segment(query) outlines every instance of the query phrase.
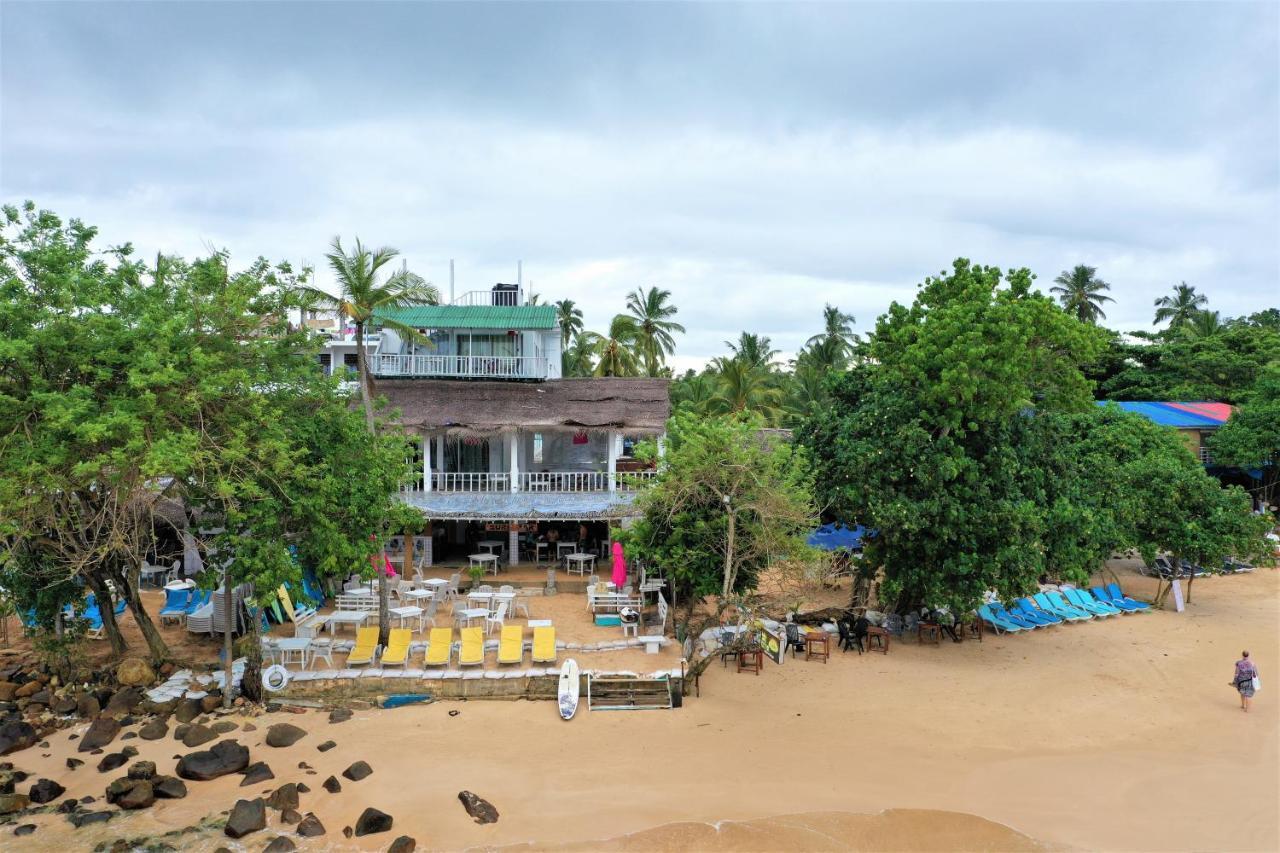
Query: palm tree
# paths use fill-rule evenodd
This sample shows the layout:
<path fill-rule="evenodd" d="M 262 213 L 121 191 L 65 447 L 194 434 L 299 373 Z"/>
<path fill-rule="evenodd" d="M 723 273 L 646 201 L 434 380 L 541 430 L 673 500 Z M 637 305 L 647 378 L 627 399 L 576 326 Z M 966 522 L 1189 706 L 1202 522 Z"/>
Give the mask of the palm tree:
<path fill-rule="evenodd" d="M 673 409 L 681 409 L 699 415 L 710 415 L 717 395 L 717 375 L 707 371 L 696 373 L 691 370 L 671 385 L 671 400 Z"/>
<path fill-rule="evenodd" d="M 339 292 L 336 296 L 310 286 L 302 286 L 301 290 L 312 304 L 331 308 L 354 325 L 356 334 L 357 370 L 367 427 L 371 433 L 375 430 L 373 407 L 373 388 L 365 345 L 366 328 L 375 320 L 375 316 L 386 310 L 420 304 L 437 304 L 439 299 L 439 290 L 405 267 L 388 275 L 380 283 L 380 270 L 398 256 L 398 250 L 388 247 L 369 250 L 357 237 L 353 252 L 344 251 L 339 237 L 335 237 L 326 257 L 338 283 Z M 416 330 L 398 321 L 379 315 L 376 322 L 412 340 L 426 341 Z"/>
<path fill-rule="evenodd" d="M 571 340 L 582 332 L 584 325 L 582 312 L 571 299 L 563 299 L 555 303 L 558 320 L 560 326 L 562 343 L 562 349 L 567 349 Z"/>
<path fill-rule="evenodd" d="M 748 366 L 761 369 L 767 372 L 772 370 L 776 366 L 775 359 L 779 351 L 771 347 L 771 339 L 767 336 L 762 336 L 743 331 L 740 335 L 738 342 L 725 341 L 726 346 L 733 352 L 733 360 L 741 362 Z M 724 362 L 726 359 L 717 359 L 716 362 Z"/>
<path fill-rule="evenodd" d="M 785 405 L 786 413 L 790 422 L 797 423 L 802 422 L 828 401 L 824 381 L 828 369 L 818 366 L 813 360 L 802 358 L 797 360 L 795 369 L 785 387 L 786 396 Z M 818 349 L 825 349 L 821 344 Z"/>
<path fill-rule="evenodd" d="M 1211 311 L 1203 310 L 1195 313 L 1187 323 L 1180 329 L 1184 335 L 1191 338 L 1200 339 L 1211 338 L 1221 333 L 1227 326 L 1222 322 L 1219 311 Z"/>
<path fill-rule="evenodd" d="M 1158 298 L 1154 303 L 1156 309 L 1154 322 L 1158 324 L 1167 320 L 1169 321 L 1169 330 L 1173 331 L 1180 328 L 1185 324 L 1208 303 L 1208 298 L 1196 292 L 1195 288 L 1184 281 L 1173 288 L 1173 295 Z"/>
<path fill-rule="evenodd" d="M 1104 295 L 1104 291 L 1110 291 L 1110 284 L 1096 277 L 1096 268 L 1080 264 L 1068 271 L 1064 271 L 1055 278 L 1056 286 L 1050 288 L 1050 293 L 1056 293 L 1064 309 L 1073 314 L 1082 322 L 1096 325 L 1098 319 L 1106 319 L 1101 307 L 1102 302 L 1114 301 L 1111 297 Z"/>
<path fill-rule="evenodd" d="M 576 336 L 572 345 L 562 352 L 562 375 L 566 377 L 585 377 L 593 375 L 595 352 L 591 341 L 586 336 L 595 333 L 587 333 Z"/>
<path fill-rule="evenodd" d="M 666 357 L 674 351 L 675 345 L 673 333 L 684 333 L 686 328 L 671 319 L 679 312 L 675 306 L 667 303 L 672 294 L 667 290 L 652 287 L 648 289 L 639 288 L 627 296 L 627 310 L 636 327 L 636 341 L 647 376 L 658 376 Z"/>
<path fill-rule="evenodd" d="M 589 347 L 596 359 L 596 364 L 592 374 L 596 376 L 636 376 L 638 372 L 638 363 L 636 358 L 638 333 L 634 318 L 619 313 L 611 322 L 607 336 L 592 332 L 584 332 L 579 339 Z"/>
<path fill-rule="evenodd" d="M 855 321 L 854 315 L 841 312 L 837 307 L 827 304 L 823 311 L 824 332 L 810 338 L 806 345 L 811 348 L 824 347 L 832 366 L 844 366 L 852 352 L 859 338 L 851 327 Z"/>
<path fill-rule="evenodd" d="M 746 411 L 757 413 L 769 424 L 776 424 L 781 413 L 782 390 L 772 383 L 773 377 L 766 368 L 739 359 L 716 358 L 713 363 L 718 374 L 717 393 L 711 405 L 711 412 L 717 414 L 740 413 Z"/>

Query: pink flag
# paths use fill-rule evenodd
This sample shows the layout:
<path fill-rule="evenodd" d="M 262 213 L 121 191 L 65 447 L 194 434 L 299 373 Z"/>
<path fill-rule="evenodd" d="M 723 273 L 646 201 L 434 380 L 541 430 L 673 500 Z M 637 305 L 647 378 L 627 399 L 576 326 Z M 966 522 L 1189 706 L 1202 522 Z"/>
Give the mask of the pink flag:
<path fill-rule="evenodd" d="M 617 590 L 621 590 L 626 585 L 626 567 L 622 543 L 615 541 L 612 545 L 612 555 L 613 559 L 612 580 Z"/>

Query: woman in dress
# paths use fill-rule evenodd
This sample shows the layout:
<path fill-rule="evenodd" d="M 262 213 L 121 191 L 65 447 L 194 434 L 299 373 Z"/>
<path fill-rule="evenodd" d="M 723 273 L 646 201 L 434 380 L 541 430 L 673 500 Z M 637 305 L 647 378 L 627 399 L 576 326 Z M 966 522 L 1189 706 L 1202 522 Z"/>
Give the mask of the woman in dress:
<path fill-rule="evenodd" d="M 1249 658 L 1249 651 L 1242 651 L 1242 660 L 1236 661 L 1234 677 L 1231 684 L 1238 690 L 1241 700 L 1241 707 L 1243 711 L 1248 712 L 1251 700 L 1255 693 L 1254 680 L 1258 674 L 1256 666 Z"/>

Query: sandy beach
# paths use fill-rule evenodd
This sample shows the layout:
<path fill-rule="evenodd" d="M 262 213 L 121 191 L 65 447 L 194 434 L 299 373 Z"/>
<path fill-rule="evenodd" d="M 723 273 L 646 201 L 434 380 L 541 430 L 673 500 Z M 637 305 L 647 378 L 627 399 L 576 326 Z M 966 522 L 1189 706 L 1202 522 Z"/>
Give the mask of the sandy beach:
<path fill-rule="evenodd" d="M 329 831 L 306 849 L 382 850 L 400 833 L 415 837 L 421 849 L 492 848 L 654 850 L 998 849 L 1273 850 L 1280 846 L 1280 708 L 1264 688 L 1247 716 L 1227 683 L 1240 649 L 1250 648 L 1266 683 L 1280 648 L 1280 572 L 1261 569 L 1254 574 L 1197 580 L 1189 611 L 1131 616 L 938 647 L 896 642 L 888 655 L 837 653 L 828 664 L 790 659 L 755 676 L 713 666 L 701 680 L 702 695 L 675 712 L 585 713 L 565 724 L 550 703 L 475 701 L 357 712 L 351 721 L 331 725 L 321 711 L 255 717 L 256 733 L 230 733 L 273 767 L 275 780 L 243 789 L 238 775 L 190 785 L 190 796 L 77 831 L 60 815 L 41 815 L 25 849 L 87 849 L 99 841 L 150 836 L 187 826 L 291 780 L 309 784 L 299 811 L 316 813 Z M 81 725 L 50 737 L 48 749 L 33 748 L 11 756 L 20 769 L 60 781 L 69 796 L 100 795 L 115 773 L 65 769 Z M 271 811 L 268 829 L 235 843 L 216 831 L 185 835 L 175 846 L 193 850 L 259 850 L 283 830 Z M 393 832 L 346 840 L 341 832 L 370 804 L 394 816 Z M 465 789 L 491 801 L 502 815 L 495 825 L 475 825 L 456 800 Z M 172 740 L 134 741 L 141 754 L 168 773 L 185 748 Z M 310 733 L 291 748 L 273 749 L 262 743 L 268 724 L 285 719 Z M 374 775 L 330 795 L 319 784 L 358 759 L 370 763 Z M 1139 597 L 1153 593 L 1154 583 L 1120 569 L 1125 586 Z M 322 754 L 315 747 L 328 738 L 338 746 Z"/>

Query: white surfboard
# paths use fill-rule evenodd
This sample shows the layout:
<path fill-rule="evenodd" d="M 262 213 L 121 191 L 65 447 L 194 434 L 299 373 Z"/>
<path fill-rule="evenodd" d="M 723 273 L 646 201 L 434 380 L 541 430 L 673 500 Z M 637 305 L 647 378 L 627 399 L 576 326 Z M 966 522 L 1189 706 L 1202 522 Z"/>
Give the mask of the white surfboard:
<path fill-rule="evenodd" d="M 572 719 L 576 712 L 579 703 L 580 681 L 579 667 L 574 659 L 569 659 L 563 664 L 559 678 L 558 689 L 558 702 L 560 715 L 566 720 Z"/>

